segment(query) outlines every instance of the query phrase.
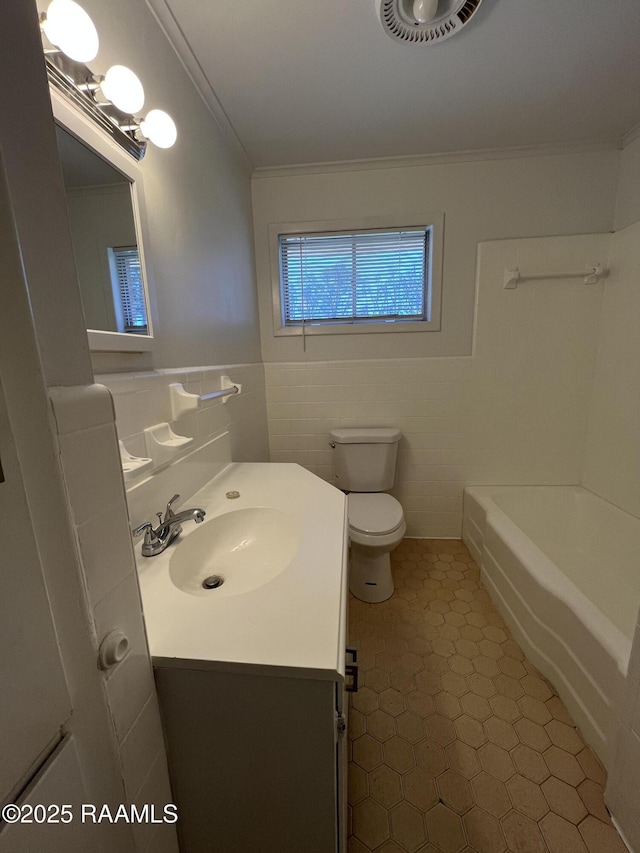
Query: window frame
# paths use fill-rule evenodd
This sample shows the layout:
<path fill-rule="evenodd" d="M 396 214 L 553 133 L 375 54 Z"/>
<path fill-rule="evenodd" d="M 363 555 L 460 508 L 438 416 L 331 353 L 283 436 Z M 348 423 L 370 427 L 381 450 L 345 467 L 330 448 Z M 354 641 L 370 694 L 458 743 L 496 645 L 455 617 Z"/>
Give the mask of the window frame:
<path fill-rule="evenodd" d="M 441 331 L 441 308 L 444 214 L 431 212 L 427 214 L 401 216 L 365 217 L 345 219 L 272 223 L 268 226 L 269 238 L 273 321 L 274 337 L 287 336 L 422 332 Z M 285 325 L 281 281 L 279 237 L 283 235 L 338 233 L 353 233 L 365 231 L 417 229 L 430 228 L 430 256 L 427 260 L 428 276 L 425 298 L 428 305 L 430 320 L 402 320 L 378 322 L 367 320 L 360 323 L 329 322 L 316 324 L 311 322 L 297 325 Z"/>

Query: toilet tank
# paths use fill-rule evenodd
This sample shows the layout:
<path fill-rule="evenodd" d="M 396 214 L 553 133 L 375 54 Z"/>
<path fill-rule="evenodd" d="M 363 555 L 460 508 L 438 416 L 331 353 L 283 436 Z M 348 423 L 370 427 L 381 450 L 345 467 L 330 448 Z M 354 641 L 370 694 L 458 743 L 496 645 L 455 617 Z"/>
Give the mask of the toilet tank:
<path fill-rule="evenodd" d="M 333 468 L 334 484 L 343 491 L 358 492 L 382 492 L 392 488 L 395 480 L 397 448 L 401 434 L 399 430 L 392 428 L 371 428 L 369 429 L 334 429 L 330 434 L 333 450 Z"/>

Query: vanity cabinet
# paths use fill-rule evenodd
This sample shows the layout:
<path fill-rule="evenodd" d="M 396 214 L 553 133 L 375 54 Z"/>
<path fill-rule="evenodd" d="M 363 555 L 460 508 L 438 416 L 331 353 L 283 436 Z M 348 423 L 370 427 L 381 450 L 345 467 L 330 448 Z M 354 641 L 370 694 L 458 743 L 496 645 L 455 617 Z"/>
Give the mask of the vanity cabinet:
<path fill-rule="evenodd" d="M 185 668 L 181 666 L 156 666 L 155 673 L 167 745 L 173 795 L 179 811 L 178 832 L 181 852 L 193 853 L 346 853 L 346 705 L 343 679 L 336 673 L 301 672 L 295 676 L 279 673 L 276 668 L 236 668 L 210 669 Z"/>
<path fill-rule="evenodd" d="M 138 573 L 167 746 L 172 789 L 179 814 L 177 828 L 182 853 L 346 853 L 346 722 L 345 681 L 352 675 L 353 661 L 344 660 L 347 631 L 347 511 L 345 494 L 295 464 L 231 463 L 185 504 L 207 511 L 204 524 L 186 526 L 178 540 L 159 555 L 144 559 L 138 550 Z M 214 589 L 206 584 L 212 574 L 225 580 Z"/>

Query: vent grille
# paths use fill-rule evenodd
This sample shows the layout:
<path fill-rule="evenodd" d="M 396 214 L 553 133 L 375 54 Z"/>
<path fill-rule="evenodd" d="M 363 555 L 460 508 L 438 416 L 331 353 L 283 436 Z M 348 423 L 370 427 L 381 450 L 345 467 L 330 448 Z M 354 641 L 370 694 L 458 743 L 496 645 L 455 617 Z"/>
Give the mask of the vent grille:
<path fill-rule="evenodd" d="M 442 41 L 452 36 L 461 30 L 471 19 L 483 0 L 462 0 L 446 3 L 447 11 L 433 21 L 427 24 L 408 23 L 403 7 L 403 0 L 378 0 L 379 10 L 381 21 L 387 34 L 395 40 L 408 44 L 430 44 Z"/>
<path fill-rule="evenodd" d="M 457 14 L 463 24 L 466 24 L 474 14 L 480 4 L 481 0 L 467 0 Z"/>

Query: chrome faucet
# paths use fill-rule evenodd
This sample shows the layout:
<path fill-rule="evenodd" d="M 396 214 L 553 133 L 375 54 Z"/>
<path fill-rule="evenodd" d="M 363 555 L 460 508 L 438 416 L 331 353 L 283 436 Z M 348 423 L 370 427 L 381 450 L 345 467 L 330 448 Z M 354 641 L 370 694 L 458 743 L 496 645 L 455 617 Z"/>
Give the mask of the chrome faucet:
<path fill-rule="evenodd" d="M 172 507 L 175 501 L 179 499 L 180 495 L 176 494 L 167 502 L 164 517 L 161 512 L 157 513 L 158 525 L 155 530 L 151 522 L 146 522 L 133 530 L 133 536 L 138 537 L 144 533 L 144 541 L 142 547 L 142 556 L 153 556 L 162 553 L 175 539 L 182 531 L 181 523 L 192 520 L 197 524 L 202 522 L 206 514 L 204 510 L 200 508 L 185 509 L 178 513 L 174 513 Z"/>

